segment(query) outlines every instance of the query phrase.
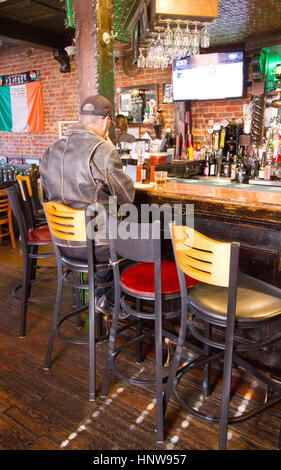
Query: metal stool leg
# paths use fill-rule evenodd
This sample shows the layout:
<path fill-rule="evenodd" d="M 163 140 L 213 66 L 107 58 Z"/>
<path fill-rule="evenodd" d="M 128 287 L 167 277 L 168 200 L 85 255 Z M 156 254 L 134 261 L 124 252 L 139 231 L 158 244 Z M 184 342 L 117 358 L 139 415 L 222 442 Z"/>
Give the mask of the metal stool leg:
<path fill-rule="evenodd" d="M 44 369 L 48 370 L 50 368 L 51 356 L 53 348 L 54 340 L 56 332 L 57 325 L 60 308 L 60 306 L 62 295 L 62 266 L 58 266 L 58 270 L 57 291 L 56 298 L 53 315 L 51 327 L 47 349 L 45 361 Z"/>
<path fill-rule="evenodd" d="M 136 346 L 136 363 L 139 364 L 142 362 L 143 362 L 142 347 L 142 342 L 140 341 L 139 340 Z M 136 333 L 137 335 L 141 335 L 142 333 L 142 319 L 139 319 L 137 325 L 136 329 Z M 141 299 L 136 299 L 136 310 L 139 311 L 141 310 Z"/>
<path fill-rule="evenodd" d="M 89 262 L 88 273 L 89 299 L 89 401 L 95 401 L 96 377 L 96 365 L 95 342 L 95 288 L 94 271 L 93 264 Z"/>
<path fill-rule="evenodd" d="M 211 367 L 210 363 L 208 363 L 204 366 L 203 385 L 203 397 L 205 398 L 209 396 L 210 392 L 210 367 Z M 208 338 L 212 337 L 211 336 L 211 331 L 212 329 L 210 324 L 206 323 L 205 326 L 205 336 Z M 210 351 L 210 347 L 206 344 L 204 346 L 204 352 L 207 357 L 209 356 Z"/>
<path fill-rule="evenodd" d="M 181 315 L 181 323 L 180 328 L 177 345 L 172 362 L 171 367 L 169 374 L 165 392 L 164 397 L 164 414 L 165 414 L 168 404 L 170 398 L 173 391 L 176 380 L 176 375 L 182 354 L 183 347 L 185 339 L 187 328 L 187 314 L 185 308 L 185 304 L 183 303 Z"/>
<path fill-rule="evenodd" d="M 232 369 L 233 347 L 233 337 L 228 338 L 228 331 L 226 331 L 226 345 L 224 357 L 223 383 L 222 396 L 221 415 L 220 420 L 219 443 L 219 450 L 225 450 L 227 446 L 227 435 L 228 427 L 229 411 L 230 393 L 231 381 Z"/>
<path fill-rule="evenodd" d="M 159 306 L 156 301 L 155 312 L 156 315 L 155 320 L 155 339 L 156 361 L 156 405 L 157 427 L 157 442 L 162 444 L 163 440 L 163 381 L 162 358 L 162 326 L 161 305 Z"/>
<path fill-rule="evenodd" d="M 118 288 L 117 292 L 115 289 L 115 300 L 114 309 L 111 327 L 110 332 L 108 349 L 105 367 L 101 392 L 101 397 L 106 397 L 107 393 L 109 376 L 112 366 L 112 362 L 114 357 L 115 342 L 120 311 L 120 292 Z"/>
<path fill-rule="evenodd" d="M 32 266 L 32 262 L 30 258 L 29 259 L 28 254 L 25 253 L 23 256 L 23 270 L 22 293 L 21 311 L 20 320 L 20 337 L 25 337 L 26 335 L 26 317 L 27 312 L 28 298 L 30 295 L 31 284 L 30 281 Z"/>
<path fill-rule="evenodd" d="M 81 299 L 80 290 L 76 288 L 73 288 L 73 310 L 79 309 L 81 306 Z M 72 271 L 72 278 L 75 283 L 79 283 L 79 273 L 76 271 Z M 82 325 L 81 316 L 79 312 L 77 315 L 77 328 L 80 328 Z"/>

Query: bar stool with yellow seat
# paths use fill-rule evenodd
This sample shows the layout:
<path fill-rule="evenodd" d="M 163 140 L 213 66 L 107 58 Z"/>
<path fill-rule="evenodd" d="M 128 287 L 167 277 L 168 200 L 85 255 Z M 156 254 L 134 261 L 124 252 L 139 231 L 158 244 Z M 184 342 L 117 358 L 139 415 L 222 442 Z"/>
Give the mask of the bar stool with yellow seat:
<path fill-rule="evenodd" d="M 16 243 L 13 226 L 12 217 L 12 211 L 10 203 L 5 189 L 1 189 L 3 190 L 0 190 L 0 237 L 2 241 L 3 237 L 10 236 L 11 240 L 12 247 L 16 249 Z M 6 225 L 7 223 L 8 227 L 3 227 L 1 226 Z"/>
<path fill-rule="evenodd" d="M 90 376 L 89 397 L 91 401 L 95 401 L 96 377 L 95 352 L 95 346 L 96 340 L 103 340 L 104 338 L 95 338 L 95 293 L 97 289 L 101 287 L 106 288 L 112 286 L 113 282 L 111 281 L 101 283 L 95 280 L 95 273 L 99 271 L 107 272 L 113 268 L 107 263 L 94 263 L 93 241 L 87 237 L 86 226 L 86 215 L 85 210 L 74 209 L 57 202 L 45 202 L 44 207 L 48 224 L 52 238 L 56 256 L 58 273 L 57 292 L 45 361 L 45 369 L 49 370 L 54 341 L 56 335 L 65 341 L 76 344 L 89 344 L 89 366 Z M 60 307 L 62 296 L 63 281 L 75 289 L 83 290 L 87 289 L 89 292 L 89 305 L 83 306 L 66 315 L 61 319 L 59 319 Z M 63 322 L 74 315 L 79 314 L 88 307 L 89 309 L 89 340 L 68 337 L 59 330 Z M 87 245 L 88 261 L 65 257 L 61 249 L 62 245 L 70 247 L 68 242 L 83 242 Z M 88 273 L 88 283 L 80 283 L 78 276 L 70 278 L 71 273 Z M 91 220 L 87 218 L 87 222 Z"/>
<path fill-rule="evenodd" d="M 281 333 L 278 323 L 281 317 L 281 290 L 273 286 L 238 271 L 239 261 L 239 243 L 225 243 L 212 240 L 188 227 L 171 224 L 172 239 L 181 290 L 182 311 L 179 338 L 165 392 L 165 407 L 167 407 L 170 396 L 174 388 L 176 398 L 188 414 L 208 422 L 219 422 L 219 449 L 227 448 L 227 438 L 228 424 L 245 420 L 281 400 L 281 385 L 270 376 L 270 371 L 258 369 L 247 353 L 264 348 L 281 339 Z M 180 393 L 178 385 L 184 373 L 203 366 L 208 368 L 213 360 L 223 359 L 223 380 L 221 406 L 219 417 L 204 414 L 195 407 L 189 406 Z M 275 392 L 270 400 L 246 412 L 229 417 L 230 392 L 233 362 Z M 183 350 L 183 344 L 187 326 L 191 335 L 204 344 L 204 354 L 178 369 Z M 189 292 L 183 279 L 186 274 L 200 281 Z M 203 376 L 205 383 L 203 398 L 209 394 L 208 378 L 210 370 Z M 277 326 L 277 332 L 272 329 L 273 325 Z M 260 335 L 255 334 L 258 329 Z"/>

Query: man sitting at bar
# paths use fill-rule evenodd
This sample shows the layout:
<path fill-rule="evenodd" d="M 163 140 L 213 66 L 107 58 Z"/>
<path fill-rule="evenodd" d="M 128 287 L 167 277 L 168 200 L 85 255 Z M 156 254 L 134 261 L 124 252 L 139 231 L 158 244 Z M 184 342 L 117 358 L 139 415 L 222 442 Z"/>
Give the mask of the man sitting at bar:
<path fill-rule="evenodd" d="M 94 95 L 85 99 L 80 109 L 80 123 L 70 127 L 64 136 L 51 145 L 46 151 L 41 161 L 40 174 L 48 200 L 56 201 L 76 209 L 84 209 L 92 203 L 97 202 L 107 208 L 110 195 L 116 196 L 118 205 L 133 202 L 135 193 L 134 185 L 130 177 L 123 172 L 121 160 L 119 155 L 108 136 L 109 128 L 113 118 L 111 104 L 106 98 L 100 95 Z M 67 242 L 67 246 L 61 248 L 66 257 L 87 260 L 87 249 L 86 244 L 75 242 Z M 96 262 L 101 263 L 108 261 L 109 257 L 109 251 L 106 240 L 100 241 L 95 240 L 94 253 Z M 109 313 L 110 306 L 102 291 L 97 294 L 101 296 L 98 305 L 104 313 Z M 100 274 L 98 280 L 105 283 L 108 279 L 108 272 Z"/>
<path fill-rule="evenodd" d="M 128 125 L 126 116 L 120 114 L 116 116 L 116 139 L 117 143 L 123 142 L 127 142 L 130 143 L 136 141 L 135 137 L 131 134 L 127 132 L 128 130 Z"/>

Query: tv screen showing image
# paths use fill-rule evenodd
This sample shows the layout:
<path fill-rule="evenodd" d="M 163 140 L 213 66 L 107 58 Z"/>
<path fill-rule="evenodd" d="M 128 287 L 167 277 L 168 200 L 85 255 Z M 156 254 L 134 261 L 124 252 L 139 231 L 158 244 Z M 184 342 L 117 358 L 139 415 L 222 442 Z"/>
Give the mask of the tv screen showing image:
<path fill-rule="evenodd" d="M 244 70 L 243 51 L 236 52 L 204 54 L 174 60 L 173 65 L 173 101 L 196 100 L 224 99 L 229 98 L 238 98 L 243 96 Z"/>

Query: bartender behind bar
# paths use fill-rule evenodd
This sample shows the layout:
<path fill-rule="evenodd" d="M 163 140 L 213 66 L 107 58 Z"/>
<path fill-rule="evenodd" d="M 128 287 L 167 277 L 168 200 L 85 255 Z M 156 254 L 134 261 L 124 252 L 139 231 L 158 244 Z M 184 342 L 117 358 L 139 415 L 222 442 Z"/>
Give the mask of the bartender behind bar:
<path fill-rule="evenodd" d="M 118 143 L 125 142 L 130 143 L 135 141 L 136 140 L 134 136 L 132 134 L 128 133 L 128 125 L 126 116 L 120 114 L 116 116 L 116 142 Z"/>

